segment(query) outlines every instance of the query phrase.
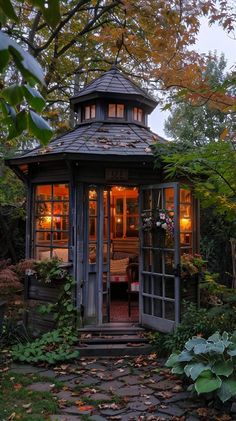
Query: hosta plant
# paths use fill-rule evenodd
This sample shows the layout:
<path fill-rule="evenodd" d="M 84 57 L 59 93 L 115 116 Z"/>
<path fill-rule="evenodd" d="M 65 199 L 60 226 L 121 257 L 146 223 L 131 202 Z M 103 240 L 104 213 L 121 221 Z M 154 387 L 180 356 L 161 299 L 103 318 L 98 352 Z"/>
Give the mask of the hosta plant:
<path fill-rule="evenodd" d="M 187 341 L 182 352 L 171 354 L 165 365 L 172 368 L 172 373 L 179 375 L 184 375 L 193 381 L 193 389 L 199 394 L 207 394 L 212 392 L 218 396 L 223 403 L 236 394 L 236 330 L 231 336 L 226 331 L 221 335 L 218 331 L 207 339 L 200 337 L 194 337 Z"/>

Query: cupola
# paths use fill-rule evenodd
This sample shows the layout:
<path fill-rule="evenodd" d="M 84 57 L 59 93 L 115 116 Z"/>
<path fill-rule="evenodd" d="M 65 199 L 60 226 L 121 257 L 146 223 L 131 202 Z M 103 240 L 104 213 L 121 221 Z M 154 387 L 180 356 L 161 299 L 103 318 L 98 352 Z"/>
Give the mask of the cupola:
<path fill-rule="evenodd" d="M 101 76 L 87 85 L 80 91 L 70 99 L 71 108 L 74 113 L 75 120 L 75 124 L 84 124 L 96 121 L 102 122 L 123 123 L 132 123 L 147 126 L 147 115 L 151 113 L 157 104 L 156 100 L 145 91 L 120 72 L 115 65 L 110 70 L 106 72 Z"/>

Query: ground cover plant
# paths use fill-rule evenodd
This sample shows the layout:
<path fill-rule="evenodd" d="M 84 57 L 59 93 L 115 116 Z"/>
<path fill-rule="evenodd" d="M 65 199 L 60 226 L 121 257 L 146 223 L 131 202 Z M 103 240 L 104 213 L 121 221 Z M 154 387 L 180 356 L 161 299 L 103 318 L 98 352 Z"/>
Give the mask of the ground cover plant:
<path fill-rule="evenodd" d="M 192 391 L 193 389 L 199 394 L 208 394 L 213 392 L 223 403 L 236 394 L 236 372 L 235 368 L 236 360 L 236 330 L 231 336 L 226 331 L 221 335 L 218 331 L 207 339 L 199 337 L 194 337 L 186 342 L 184 348 L 181 352 L 171 354 L 165 365 L 172 368 L 172 373 L 174 374 L 187 376 L 193 383 Z"/>
<path fill-rule="evenodd" d="M 59 409 L 58 403 L 50 392 L 40 392 L 32 391 L 26 387 L 37 381 L 41 381 L 46 379 L 34 374 L 27 375 L 11 372 L 3 374 L 0 386 L 0 419 L 3 420 L 16 420 L 15 419 L 27 421 L 40 421 L 48 419 L 48 414 L 56 414 Z M 58 388 L 58 385 L 54 386 Z"/>

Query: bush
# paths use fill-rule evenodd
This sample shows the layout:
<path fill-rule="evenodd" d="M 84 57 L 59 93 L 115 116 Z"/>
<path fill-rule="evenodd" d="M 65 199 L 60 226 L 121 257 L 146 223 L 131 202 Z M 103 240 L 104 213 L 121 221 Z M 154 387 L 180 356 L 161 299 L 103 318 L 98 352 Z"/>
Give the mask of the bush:
<path fill-rule="evenodd" d="M 226 331 L 221 335 L 218 331 L 207 339 L 199 337 L 194 337 L 187 341 L 182 352 L 171 354 L 165 365 L 172 368 L 172 374 L 185 375 L 194 382 L 192 389 L 199 394 L 208 394 L 213 392 L 223 402 L 229 400 L 232 396 L 236 395 L 236 372 L 235 368 L 236 358 L 236 330 L 231 337 Z"/>
<path fill-rule="evenodd" d="M 182 349 L 186 341 L 194 335 L 198 335 L 205 338 L 211 335 L 216 331 L 222 333 L 225 331 L 233 332 L 236 328 L 236 313 L 234 305 L 236 303 L 231 301 L 221 306 L 217 306 L 210 309 L 203 308 L 199 309 L 192 303 L 184 303 L 184 311 L 181 323 L 176 328 L 173 332 L 167 334 L 159 333 L 155 333 L 150 336 L 150 340 L 159 355 L 167 355 L 168 353 L 177 351 Z M 230 295 L 227 300 L 233 299 L 234 295 Z"/>

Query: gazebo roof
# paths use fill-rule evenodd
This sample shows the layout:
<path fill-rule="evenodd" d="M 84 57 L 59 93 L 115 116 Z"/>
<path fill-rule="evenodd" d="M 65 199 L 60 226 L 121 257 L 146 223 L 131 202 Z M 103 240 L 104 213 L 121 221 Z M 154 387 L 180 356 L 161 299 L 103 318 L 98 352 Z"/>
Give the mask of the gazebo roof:
<path fill-rule="evenodd" d="M 22 162 L 40 161 L 50 157 L 52 161 L 59 155 L 74 155 L 75 158 L 85 159 L 94 159 L 96 155 L 102 159 L 106 159 L 110 156 L 123 159 L 126 157 L 132 160 L 147 159 L 153 159 L 152 147 L 155 142 L 164 142 L 164 139 L 150 131 L 148 128 L 134 124 L 121 123 L 94 122 L 89 124 L 80 125 L 57 138 L 51 141 L 47 147 L 39 147 L 19 157 L 14 158 L 15 164 Z"/>
<path fill-rule="evenodd" d="M 88 98 L 89 95 L 94 94 L 99 94 L 103 96 L 107 94 L 114 96 L 115 95 L 130 97 L 139 97 L 139 99 L 143 98 L 142 99 L 154 108 L 157 104 L 157 102 L 148 92 L 141 88 L 122 73 L 118 69 L 115 65 L 111 69 L 87 85 L 81 90 L 72 97 L 71 100 L 72 103 L 82 101 L 84 97 Z"/>

